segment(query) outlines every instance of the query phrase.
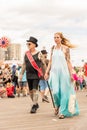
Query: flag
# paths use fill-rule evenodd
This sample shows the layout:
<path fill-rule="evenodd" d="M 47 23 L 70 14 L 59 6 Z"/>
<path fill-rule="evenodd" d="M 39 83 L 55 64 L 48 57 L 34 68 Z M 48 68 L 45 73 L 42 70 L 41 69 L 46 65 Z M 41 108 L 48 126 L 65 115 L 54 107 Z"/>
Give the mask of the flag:
<path fill-rule="evenodd" d="M 5 37 L 2 37 L 0 40 L 0 47 L 5 48 L 9 45 L 9 39 Z"/>

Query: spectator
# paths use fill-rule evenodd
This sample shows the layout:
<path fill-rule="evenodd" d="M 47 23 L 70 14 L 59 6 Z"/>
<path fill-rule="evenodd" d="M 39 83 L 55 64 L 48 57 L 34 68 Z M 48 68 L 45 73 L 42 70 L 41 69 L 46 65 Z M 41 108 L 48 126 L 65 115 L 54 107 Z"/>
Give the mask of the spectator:
<path fill-rule="evenodd" d="M 6 87 L 7 95 L 8 98 L 15 98 L 14 93 L 14 85 L 13 87 L 12 83 L 7 83 Z"/>
<path fill-rule="evenodd" d="M 42 102 L 46 102 L 49 103 L 48 97 L 49 89 L 47 83 L 48 82 L 44 79 L 44 75 L 40 80 L 39 82 L 40 90 L 42 98 Z M 49 61 L 47 58 L 47 52 L 44 48 L 42 51 L 41 49 L 41 52 L 43 56 L 42 67 L 43 65 L 42 70 L 43 68 L 43 74 L 45 74 L 46 69 L 48 65 Z"/>

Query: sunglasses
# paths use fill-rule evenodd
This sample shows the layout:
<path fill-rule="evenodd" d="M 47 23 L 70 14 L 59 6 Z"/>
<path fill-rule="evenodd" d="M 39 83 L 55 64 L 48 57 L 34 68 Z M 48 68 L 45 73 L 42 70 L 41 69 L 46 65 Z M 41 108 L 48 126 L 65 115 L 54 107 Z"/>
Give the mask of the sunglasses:
<path fill-rule="evenodd" d="M 28 46 L 32 45 L 30 44 L 32 43 L 27 43 Z"/>

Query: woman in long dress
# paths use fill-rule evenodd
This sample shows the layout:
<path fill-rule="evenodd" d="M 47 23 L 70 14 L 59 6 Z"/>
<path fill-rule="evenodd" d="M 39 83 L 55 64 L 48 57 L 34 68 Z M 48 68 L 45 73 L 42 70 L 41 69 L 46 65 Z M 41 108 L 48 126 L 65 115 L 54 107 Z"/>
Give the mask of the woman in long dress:
<path fill-rule="evenodd" d="M 76 101 L 75 108 L 75 112 L 73 113 L 69 112 L 68 105 L 69 107 L 69 102 L 70 94 L 75 94 L 74 87 L 73 88 L 72 68 L 70 60 L 70 57 L 69 48 L 73 48 L 75 46 L 71 44 L 70 44 L 68 40 L 64 37 L 62 33 L 59 32 L 54 34 L 54 40 L 56 44 L 52 49 L 52 52 L 49 64 L 48 65 L 45 75 L 45 79 L 47 80 L 48 79 L 50 87 L 52 88 L 53 95 L 55 106 L 55 115 L 59 114 L 59 119 L 65 119 L 63 118 L 72 116 L 77 115 L 79 114 L 79 110 L 77 100 Z"/>

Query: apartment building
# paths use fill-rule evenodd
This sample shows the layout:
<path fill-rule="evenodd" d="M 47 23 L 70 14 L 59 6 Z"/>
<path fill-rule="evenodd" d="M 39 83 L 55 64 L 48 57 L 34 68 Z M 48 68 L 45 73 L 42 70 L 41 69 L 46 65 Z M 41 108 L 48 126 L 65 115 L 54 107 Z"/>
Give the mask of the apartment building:
<path fill-rule="evenodd" d="M 11 44 L 6 48 L 0 48 L 0 60 L 21 60 L 21 45 L 16 43 L 15 44 Z"/>

